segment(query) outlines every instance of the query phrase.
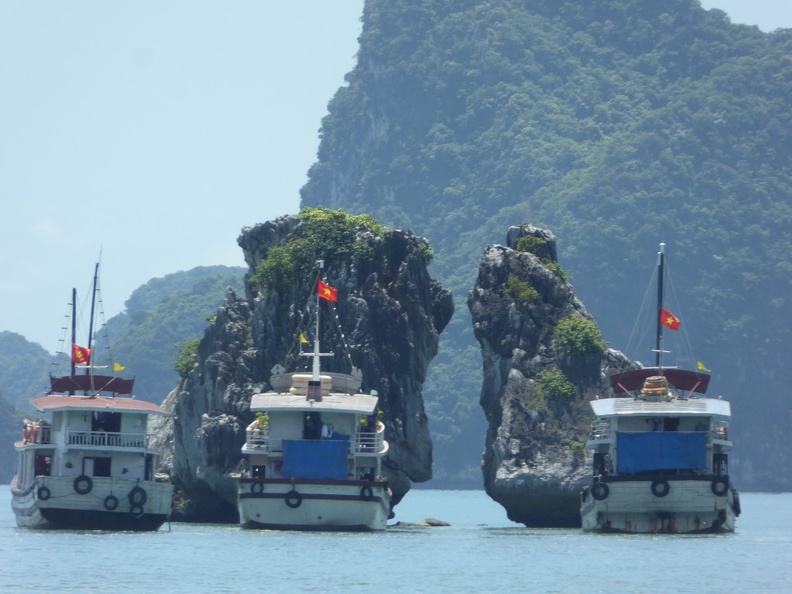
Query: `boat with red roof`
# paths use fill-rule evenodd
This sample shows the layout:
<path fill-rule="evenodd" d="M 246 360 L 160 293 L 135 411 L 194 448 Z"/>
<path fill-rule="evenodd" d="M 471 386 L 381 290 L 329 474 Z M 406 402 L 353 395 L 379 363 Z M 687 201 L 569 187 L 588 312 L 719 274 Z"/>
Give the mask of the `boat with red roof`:
<path fill-rule="evenodd" d="M 663 326 L 678 331 L 681 322 L 663 306 L 664 244 L 660 245 L 658 267 L 658 302 L 656 312 L 656 366 L 620 370 L 610 375 L 612 397 L 597 399 L 590 402 L 595 416 L 586 448 L 591 455 L 593 471 L 592 483 L 584 487 L 581 496 L 581 517 L 583 530 L 595 532 L 649 533 L 721 533 L 735 531 L 735 519 L 740 513 L 739 494 L 730 481 L 728 458 L 733 445 L 729 435 L 730 405 L 726 399 L 705 397 L 711 376 L 699 361 L 694 370 L 664 366 Z"/>
<path fill-rule="evenodd" d="M 31 404 L 45 418 L 25 421 L 21 439 L 14 444 L 19 460 L 17 473 L 11 482 L 12 506 L 19 527 L 100 530 L 150 531 L 159 529 L 171 514 L 173 486 L 166 478 L 155 474 L 161 454 L 153 447 L 147 427 L 149 417 L 168 414 L 162 407 L 133 396 L 134 380 L 112 375 L 97 375 L 90 360 L 91 349 L 72 342 L 72 358 L 71 373 L 61 377 L 50 377 L 50 389 L 47 394 L 32 399 Z"/>

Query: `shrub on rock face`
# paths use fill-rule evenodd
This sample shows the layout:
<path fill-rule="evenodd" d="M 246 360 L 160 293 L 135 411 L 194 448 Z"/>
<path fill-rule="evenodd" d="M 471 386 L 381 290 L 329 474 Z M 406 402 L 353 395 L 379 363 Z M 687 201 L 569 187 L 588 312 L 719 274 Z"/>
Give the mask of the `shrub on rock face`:
<path fill-rule="evenodd" d="M 519 313 L 524 314 L 528 306 L 536 301 L 538 297 L 537 291 L 533 288 L 529 282 L 521 280 L 516 276 L 512 275 L 508 277 L 506 284 L 506 291 L 514 300 Z"/>
<path fill-rule="evenodd" d="M 542 259 L 542 264 L 547 268 L 562 282 L 566 282 L 567 278 L 566 272 L 561 266 L 558 262 L 547 259 Z"/>
<path fill-rule="evenodd" d="M 309 276 L 317 260 L 325 260 L 329 266 L 331 262 L 349 258 L 357 266 L 374 258 L 374 251 L 366 242 L 356 241 L 356 235 L 362 226 L 378 237 L 383 237 L 386 229 L 369 215 L 352 215 L 339 210 L 320 208 L 306 208 L 297 216 L 305 223 L 299 236 L 290 240 L 284 245 L 270 248 L 267 257 L 259 263 L 251 279 L 254 285 L 260 289 L 267 287 L 273 290 L 282 290 L 288 287 L 295 278 L 303 278 Z"/>
<path fill-rule="evenodd" d="M 541 248 L 545 248 L 547 241 L 541 238 L 531 235 L 525 235 L 517 240 L 515 247 L 516 251 L 530 253 L 536 255 L 538 254 Z"/>
<path fill-rule="evenodd" d="M 562 401 L 571 400 L 576 394 L 575 386 L 566 378 L 561 370 L 555 368 L 539 371 L 536 376 L 537 384 L 537 390 L 543 397 L 547 401 Z"/>
<path fill-rule="evenodd" d="M 197 361 L 197 350 L 200 342 L 199 338 L 195 340 L 187 341 L 180 344 L 179 349 L 179 353 L 175 362 L 174 363 L 174 368 L 182 379 L 187 377 Z"/>
<path fill-rule="evenodd" d="M 575 316 L 570 316 L 559 321 L 555 331 L 555 343 L 558 351 L 574 360 L 581 359 L 591 355 L 602 355 L 606 346 L 599 329 L 595 322 L 586 318 Z"/>

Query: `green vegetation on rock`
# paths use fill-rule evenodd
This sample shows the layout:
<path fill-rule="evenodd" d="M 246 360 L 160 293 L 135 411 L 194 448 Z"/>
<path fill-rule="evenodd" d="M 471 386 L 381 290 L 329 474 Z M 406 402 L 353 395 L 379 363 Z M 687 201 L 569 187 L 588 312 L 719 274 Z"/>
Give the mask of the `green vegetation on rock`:
<path fill-rule="evenodd" d="M 575 386 L 565 377 L 562 371 L 556 368 L 552 368 L 538 372 L 536 378 L 536 391 L 541 394 L 545 401 L 568 401 L 574 398 L 576 394 Z"/>
<path fill-rule="evenodd" d="M 187 377 L 197 361 L 197 350 L 200 343 L 200 339 L 196 339 L 194 340 L 186 341 L 180 344 L 177 357 L 174 363 L 174 368 L 179 375 L 179 377 L 183 379 Z"/>
<path fill-rule="evenodd" d="M 506 292 L 514 299 L 516 307 L 521 314 L 525 313 L 530 305 L 536 301 L 538 297 L 537 291 L 531 286 L 529 282 L 519 279 L 519 277 L 513 275 L 508 277 L 506 284 Z"/>
<path fill-rule="evenodd" d="M 368 243 L 355 241 L 357 233 L 362 230 L 366 230 L 378 237 L 384 237 L 385 228 L 374 219 L 366 214 L 352 215 L 342 211 L 323 208 L 304 208 L 298 216 L 305 222 L 301 235 L 282 246 L 277 246 L 270 249 L 265 259 L 260 262 L 251 278 L 253 285 L 260 289 L 267 287 L 273 290 L 285 290 L 292 284 L 294 279 L 308 277 L 317 260 L 325 260 L 325 266 L 330 267 L 334 261 L 350 258 L 356 266 L 360 266 L 374 259 L 374 253 Z"/>
<path fill-rule="evenodd" d="M 570 316 L 560 320 L 556 327 L 555 336 L 556 347 L 560 352 L 574 360 L 579 360 L 589 356 L 600 356 L 606 347 L 599 329 L 593 320 L 577 316 Z"/>

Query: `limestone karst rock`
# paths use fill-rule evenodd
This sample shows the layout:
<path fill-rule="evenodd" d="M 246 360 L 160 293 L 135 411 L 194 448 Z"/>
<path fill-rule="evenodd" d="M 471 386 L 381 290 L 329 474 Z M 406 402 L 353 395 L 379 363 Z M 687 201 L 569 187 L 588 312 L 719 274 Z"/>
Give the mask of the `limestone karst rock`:
<path fill-rule="evenodd" d="M 510 519 L 530 526 L 547 527 L 579 526 L 579 491 L 590 479 L 591 472 L 582 447 L 589 431 L 585 418 L 591 415 L 588 401 L 607 388 L 602 371 L 609 360 L 618 361 L 622 355 L 608 350 L 583 356 L 570 356 L 556 348 L 556 328 L 562 319 L 571 317 L 592 319 L 569 283 L 557 271 L 555 239 L 551 233 L 528 225 L 509 229 L 506 246 L 489 246 L 484 250 L 476 283 L 468 298 L 475 334 L 481 346 L 484 375 L 480 399 L 488 424 L 483 462 L 484 485 L 488 494 L 505 508 Z M 555 398 L 543 384 L 543 377 L 563 377 L 574 392 Z"/>
<path fill-rule="evenodd" d="M 200 521 L 236 521 L 235 473 L 240 470 L 244 429 L 253 419 L 249 411 L 250 395 L 267 389 L 272 367 L 281 364 L 300 327 L 302 310 L 315 290 L 308 278 L 293 278 L 289 286 L 260 290 L 251 281 L 251 276 L 270 250 L 300 236 L 306 222 L 296 217 L 287 216 L 243 230 L 238 242 L 250 269 L 245 297 L 230 290 L 216 317 L 210 321 L 199 346 L 195 366 L 168 398 L 167 404 L 173 412 L 173 419 L 159 428 L 159 441 L 168 448 L 169 471 L 183 499 L 178 508 L 181 519 Z M 428 365 L 437 353 L 439 335 L 453 315 L 452 295 L 429 276 L 424 241 L 408 232 L 390 230 L 381 237 L 360 226 L 353 241 L 363 243 L 366 259 L 338 258 L 326 268 L 327 282 L 340 290 L 336 317 L 349 349 L 350 361 L 363 371 L 363 391 L 377 390 L 390 449 L 382 470 L 390 482 L 395 504 L 408 492 L 411 482 L 422 482 L 431 479 L 432 447 L 421 391 Z M 346 371 L 347 355 L 330 357 L 321 363 L 327 371 Z"/>

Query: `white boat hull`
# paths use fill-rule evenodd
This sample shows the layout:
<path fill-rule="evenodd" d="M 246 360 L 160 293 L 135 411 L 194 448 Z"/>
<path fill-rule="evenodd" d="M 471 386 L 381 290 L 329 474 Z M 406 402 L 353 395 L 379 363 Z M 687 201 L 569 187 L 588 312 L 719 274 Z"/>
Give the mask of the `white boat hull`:
<path fill-rule="evenodd" d="M 23 490 L 17 488 L 15 478 L 11 485 L 13 509 L 18 527 L 33 528 L 52 528 L 98 530 L 157 530 L 170 516 L 173 492 L 173 485 L 161 482 L 128 480 L 106 477 L 91 477 L 89 492 L 77 493 L 75 486 L 84 492 L 89 484 L 85 482 L 76 485 L 75 477 L 38 476 L 33 483 Z"/>
<path fill-rule="evenodd" d="M 647 533 L 671 533 L 682 534 L 734 532 L 735 519 L 739 514 L 739 495 L 732 487 L 726 488 L 727 483 L 721 483 L 714 488 L 712 477 L 695 480 L 676 480 L 667 477 L 641 480 L 614 480 L 603 483 L 608 488 L 595 490 L 597 484 L 582 493 L 581 514 L 583 530 L 598 532 Z"/>
<path fill-rule="evenodd" d="M 267 479 L 260 481 L 244 477 L 239 483 L 238 504 L 240 524 L 243 528 L 271 529 L 278 530 L 372 531 L 385 529 L 390 512 L 390 492 L 385 482 L 314 480 L 301 479 L 294 483 L 285 479 Z"/>

